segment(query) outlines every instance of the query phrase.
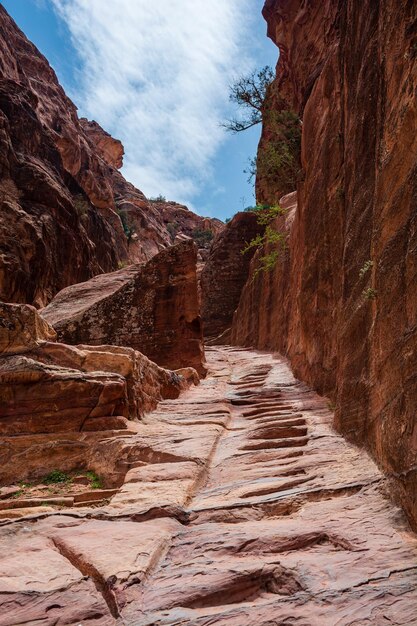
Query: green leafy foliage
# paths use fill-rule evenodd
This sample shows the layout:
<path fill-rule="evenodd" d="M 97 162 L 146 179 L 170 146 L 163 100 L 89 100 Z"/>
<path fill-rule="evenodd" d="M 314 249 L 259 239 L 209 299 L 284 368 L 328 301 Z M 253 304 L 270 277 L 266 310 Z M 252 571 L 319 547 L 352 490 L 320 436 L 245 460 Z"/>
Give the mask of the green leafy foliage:
<path fill-rule="evenodd" d="M 359 277 L 362 278 L 370 271 L 374 264 L 375 263 L 371 260 L 367 260 L 369 261 L 366 261 L 362 268 L 360 269 L 359 273 Z"/>
<path fill-rule="evenodd" d="M 65 483 L 70 481 L 70 476 L 64 472 L 60 470 L 52 470 L 43 480 L 43 484 L 48 484 Z"/>
<path fill-rule="evenodd" d="M 265 114 L 265 124 L 268 130 L 268 140 L 263 142 L 257 156 L 250 161 L 249 168 L 246 172 L 249 176 L 249 182 L 255 177 L 261 180 L 264 186 L 276 195 L 284 195 L 296 189 L 301 173 L 300 155 L 301 151 L 301 135 L 302 129 L 301 122 L 297 114 L 290 110 L 283 110 L 279 112 L 273 111 Z"/>
<path fill-rule="evenodd" d="M 103 488 L 103 484 L 102 480 L 95 472 L 91 471 L 87 471 L 86 474 L 87 477 L 90 481 L 90 485 L 92 489 L 101 489 Z"/>
<path fill-rule="evenodd" d="M 171 237 L 171 239 L 173 242 L 175 238 L 179 228 L 179 226 L 177 222 L 171 222 L 167 223 L 166 227 Z"/>
<path fill-rule="evenodd" d="M 123 230 L 128 241 L 129 243 L 131 240 L 132 236 L 135 232 L 134 228 L 129 223 L 128 218 L 125 212 L 119 209 L 117 210 L 118 214 L 122 223 Z"/>
<path fill-rule="evenodd" d="M 161 195 L 159 195 L 155 197 L 151 197 L 147 200 L 150 202 L 155 202 L 157 203 L 162 202 L 166 202 L 166 197 L 160 194 Z"/>
<path fill-rule="evenodd" d="M 278 205 L 269 206 L 265 205 L 257 205 L 252 211 L 258 213 L 257 221 L 259 225 L 264 225 L 265 229 L 263 234 L 258 233 L 245 247 L 241 252 L 244 254 L 253 249 L 260 249 L 269 246 L 273 246 L 272 250 L 259 257 L 259 265 L 254 274 L 254 278 L 261 272 L 270 271 L 275 267 L 279 257 L 286 248 L 286 235 L 277 229 L 272 223 L 277 217 L 281 216 L 286 212 Z"/>
<path fill-rule="evenodd" d="M 370 287 L 363 291 L 363 295 L 364 299 L 368 300 L 372 300 L 376 298 L 377 296 L 377 292 L 374 288 Z"/>
<path fill-rule="evenodd" d="M 192 236 L 199 248 L 208 248 L 210 245 L 214 235 L 211 230 L 199 229 L 198 228 L 193 231 Z"/>
<path fill-rule="evenodd" d="M 222 126 L 229 131 L 235 133 L 243 131 L 262 122 L 263 110 L 266 94 L 268 89 L 274 78 L 274 72 L 269 66 L 265 66 L 260 70 L 254 71 L 249 75 L 238 78 L 230 87 L 229 100 L 243 110 L 242 117 L 229 119 Z"/>

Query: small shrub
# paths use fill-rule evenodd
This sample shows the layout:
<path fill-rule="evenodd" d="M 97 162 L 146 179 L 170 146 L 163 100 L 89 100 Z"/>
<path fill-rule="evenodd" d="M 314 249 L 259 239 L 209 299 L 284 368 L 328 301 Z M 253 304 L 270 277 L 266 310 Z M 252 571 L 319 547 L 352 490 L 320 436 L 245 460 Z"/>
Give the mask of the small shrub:
<path fill-rule="evenodd" d="M 119 216 L 122 223 L 123 230 L 128 241 L 129 243 L 132 237 L 132 236 L 135 232 L 133 227 L 129 224 L 127 216 L 122 210 L 118 209 L 117 212 Z"/>
<path fill-rule="evenodd" d="M 254 279 L 260 272 L 267 271 L 271 271 L 276 265 L 278 259 L 281 254 L 286 248 L 286 235 L 270 224 L 274 220 L 286 212 L 278 205 L 276 205 L 265 208 L 266 205 L 260 205 L 261 208 L 256 209 L 259 213 L 257 220 L 258 224 L 267 226 L 263 234 L 259 234 L 249 242 L 242 251 L 243 255 L 253 248 L 258 249 L 267 245 L 275 246 L 275 249 L 267 253 L 259 258 L 259 265 L 254 274 Z"/>
<path fill-rule="evenodd" d="M 64 483 L 69 482 L 70 478 L 66 473 L 59 470 L 54 470 L 51 472 L 44 478 L 43 483 L 45 484 L 49 484 Z"/>
<path fill-rule="evenodd" d="M 376 298 L 377 296 L 377 292 L 374 288 L 370 287 L 363 291 L 363 295 L 364 299 L 368 300 L 372 300 Z"/>
<path fill-rule="evenodd" d="M 155 202 L 157 203 L 162 202 L 166 202 L 166 197 L 162 195 L 159 195 L 155 197 L 151 197 L 147 200 L 150 202 Z"/>
<path fill-rule="evenodd" d="M 228 224 L 231 220 L 233 218 L 229 217 L 225 219 L 225 224 Z"/>
<path fill-rule="evenodd" d="M 361 269 L 360 269 L 359 273 L 359 277 L 362 278 L 367 274 L 372 267 L 373 267 L 374 263 L 372 260 L 368 260 L 368 262 L 367 260 Z"/>
<path fill-rule="evenodd" d="M 195 229 L 192 234 L 192 236 L 195 241 L 200 248 L 208 248 L 214 236 L 212 232 L 213 231 L 201 229 Z"/>
<path fill-rule="evenodd" d="M 92 489 L 99 489 L 103 488 L 103 483 L 101 479 L 96 473 L 92 471 L 88 471 L 87 473 L 86 471 L 86 475 L 90 481 L 90 485 Z"/>
<path fill-rule="evenodd" d="M 249 177 L 249 182 L 256 176 L 257 180 L 261 180 L 263 184 L 277 195 L 284 195 L 295 190 L 301 177 L 301 136 L 302 128 L 301 121 L 296 113 L 290 110 L 282 110 L 278 112 L 274 110 L 264 113 L 264 122 L 269 132 L 269 139 L 262 144 L 257 157 L 249 161 L 249 169 L 245 170 Z"/>
<path fill-rule="evenodd" d="M 171 239 L 173 242 L 175 238 L 179 229 L 179 226 L 177 222 L 171 222 L 167 223 L 166 227 L 171 237 Z"/>
<path fill-rule="evenodd" d="M 73 200 L 74 206 L 79 217 L 80 218 L 85 215 L 87 215 L 89 207 L 89 203 L 86 200 L 81 194 L 78 194 L 74 196 Z"/>
<path fill-rule="evenodd" d="M 126 267 L 128 264 L 128 262 L 124 260 L 120 260 L 119 262 L 118 260 L 118 269 L 122 269 Z"/>

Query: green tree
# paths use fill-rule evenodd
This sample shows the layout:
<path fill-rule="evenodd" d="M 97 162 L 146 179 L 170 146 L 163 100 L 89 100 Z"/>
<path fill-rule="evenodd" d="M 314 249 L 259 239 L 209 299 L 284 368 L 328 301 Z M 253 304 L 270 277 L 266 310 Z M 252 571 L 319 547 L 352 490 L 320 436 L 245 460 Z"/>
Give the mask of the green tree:
<path fill-rule="evenodd" d="M 229 97 L 230 101 L 237 105 L 243 112 L 242 117 L 229 119 L 222 126 L 229 131 L 235 133 L 246 130 L 262 122 L 264 104 L 268 87 L 272 83 L 274 76 L 273 70 L 268 66 L 266 66 L 258 71 L 254 71 L 249 75 L 238 78 L 235 82 L 231 84 Z"/>

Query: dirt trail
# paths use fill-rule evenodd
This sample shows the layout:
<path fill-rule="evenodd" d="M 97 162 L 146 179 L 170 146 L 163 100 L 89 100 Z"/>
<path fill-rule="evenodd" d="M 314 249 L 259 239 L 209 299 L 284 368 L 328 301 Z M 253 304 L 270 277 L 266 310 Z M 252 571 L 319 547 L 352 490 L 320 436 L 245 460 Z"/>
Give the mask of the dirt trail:
<path fill-rule="evenodd" d="M 266 353 L 222 347 L 207 350 L 211 373 L 207 379 L 175 401 L 166 401 L 119 444 L 120 461 L 127 468 L 124 484 L 106 507 L 57 512 L 4 521 L 0 533 L 0 625 L 123 624 L 130 626 L 218 625 L 237 626 L 360 626 L 417 625 L 417 538 L 410 532 L 401 513 L 386 496 L 387 483 L 366 453 L 352 446 L 331 429 L 332 414 L 325 401 L 295 379 L 284 361 Z M 15 549 L 10 555 L 11 537 Z"/>

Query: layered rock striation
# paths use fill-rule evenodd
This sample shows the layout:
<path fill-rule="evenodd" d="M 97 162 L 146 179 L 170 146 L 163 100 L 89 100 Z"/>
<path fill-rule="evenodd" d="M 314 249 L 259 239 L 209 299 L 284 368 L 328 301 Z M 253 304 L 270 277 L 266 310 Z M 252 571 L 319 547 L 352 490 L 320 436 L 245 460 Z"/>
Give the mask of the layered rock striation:
<path fill-rule="evenodd" d="M 0 6 L 0 240 L 0 298 L 5 301 L 35 304 L 38 308 L 45 306 L 59 290 L 71 284 L 87 280 L 95 275 L 115 270 L 120 264 L 144 262 L 173 242 L 166 224 L 175 220 L 168 218 L 170 203 L 163 203 L 166 210 L 147 200 L 143 193 L 127 182 L 118 170 L 122 166 L 123 147 L 120 141 L 114 139 L 95 122 L 78 118 L 76 107 L 66 95 L 48 62 L 18 28 L 2 6 Z M 204 228 L 212 220 L 200 217 L 189 211 L 187 215 L 187 231 Z M 220 225 L 215 221 L 212 228 L 217 229 Z"/>
<path fill-rule="evenodd" d="M 30 500 L 0 489 L 0 626 L 37 622 L 50 626 L 59 623 L 108 626 L 172 626 L 298 624 L 316 626 L 388 623 L 406 626 L 415 624 L 417 540 L 400 511 L 384 496 L 387 481 L 365 452 L 347 442 L 331 428 L 332 416 L 325 401 L 293 377 L 284 360 L 268 353 L 224 348 L 207 351 L 212 375 L 177 400 L 166 400 L 143 422 L 134 424 L 136 431 L 113 431 L 97 450 L 93 467 L 111 480 L 106 489 L 80 492 L 67 484 L 67 496 L 51 497 L 46 486 L 37 485 L 39 496 Z"/>
<path fill-rule="evenodd" d="M 66 343 L 99 345 L 104 343 L 131 347 L 144 353 L 152 360 L 163 366 L 175 369 L 192 366 L 201 374 L 205 374 L 202 334 L 197 288 L 196 266 L 197 250 L 192 240 L 187 240 L 161 252 L 144 265 L 133 265 L 115 272 L 98 276 L 84 283 L 73 285 L 60 292 L 46 308 L 41 311 L 42 316 L 54 327 L 60 340 Z"/>
<path fill-rule="evenodd" d="M 415 410 L 417 395 L 415 382 L 417 327 L 415 285 L 416 212 L 415 203 L 416 138 L 417 108 L 414 92 L 417 82 L 416 32 L 417 15 L 414 3 L 374 2 L 312 2 L 267 0 L 264 10 L 270 38 L 281 48 L 274 90 L 302 119 L 302 179 L 298 185 L 298 206 L 290 232 L 288 253 L 271 275 L 258 274 L 254 286 L 247 287 L 234 321 L 234 338 L 241 343 L 281 350 L 288 355 L 296 375 L 332 398 L 336 406 L 335 426 L 352 440 L 368 447 L 384 471 L 395 479 L 399 496 L 412 522 L 417 525 L 417 462 Z M 278 196 L 281 189 L 261 183 L 261 201 Z M 266 150 L 271 131 L 266 120 L 259 151 Z"/>
<path fill-rule="evenodd" d="M 111 431 L 123 431 L 129 428 L 129 420 L 137 421 L 156 408 L 161 399 L 175 398 L 193 382 L 198 382 L 197 373 L 190 371 L 173 372 L 159 367 L 138 351 L 128 348 L 108 345 L 90 346 L 70 346 L 56 342 L 56 332 L 30 305 L 0 304 L 0 433 L 2 440 L 0 483 L 22 480 L 28 476 L 42 475 L 59 467 L 65 470 L 84 467 L 95 454 L 98 443 Z"/>

